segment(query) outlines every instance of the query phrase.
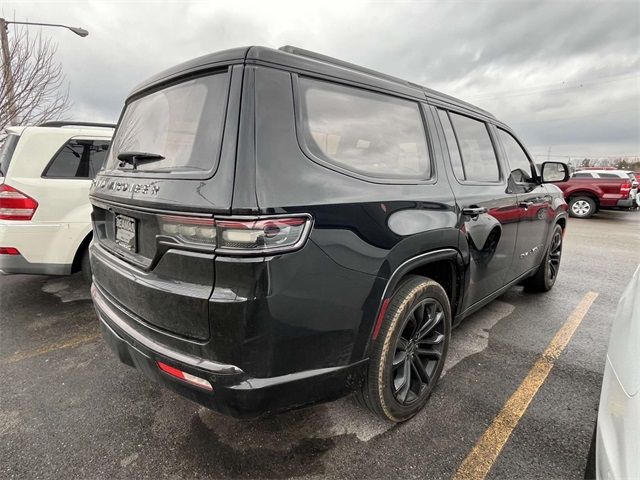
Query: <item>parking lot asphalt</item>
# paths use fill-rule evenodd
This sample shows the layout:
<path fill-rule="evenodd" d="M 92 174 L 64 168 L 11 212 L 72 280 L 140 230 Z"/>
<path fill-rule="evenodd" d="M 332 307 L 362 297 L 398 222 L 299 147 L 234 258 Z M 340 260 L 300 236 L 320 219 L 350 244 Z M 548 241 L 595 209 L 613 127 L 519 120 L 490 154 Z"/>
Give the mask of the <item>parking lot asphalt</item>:
<path fill-rule="evenodd" d="M 119 363 L 101 339 L 89 294 L 79 275 L 65 278 L 20 275 L 0 277 L 0 478 L 283 478 L 287 477 L 360 478 L 452 478 L 531 370 L 557 333 L 590 291 L 598 294 L 583 317 L 523 414 L 516 418 L 497 458 L 490 461 L 487 478 L 582 478 L 595 421 L 609 330 L 618 299 L 640 260 L 640 212 L 609 211 L 587 220 L 571 220 L 567 230 L 560 275 L 552 292 L 530 295 L 517 286 L 468 319 L 454 332 L 446 371 L 424 411 L 401 426 L 379 421 L 349 398 L 261 420 L 242 421 L 220 416 L 150 382 L 137 371 Z"/>

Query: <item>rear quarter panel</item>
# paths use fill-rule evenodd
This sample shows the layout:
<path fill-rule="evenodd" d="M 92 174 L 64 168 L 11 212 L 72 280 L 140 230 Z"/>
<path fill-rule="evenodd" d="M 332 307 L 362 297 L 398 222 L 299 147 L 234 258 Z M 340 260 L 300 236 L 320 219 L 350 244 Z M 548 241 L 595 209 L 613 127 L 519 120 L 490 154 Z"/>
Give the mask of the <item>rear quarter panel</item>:
<path fill-rule="evenodd" d="M 309 242 L 315 246 L 322 266 L 315 268 L 316 274 L 324 277 L 310 283 L 301 276 L 291 283 L 291 288 L 305 296 L 305 300 L 323 307 L 325 318 L 336 314 L 339 327 L 354 343 L 352 360 L 358 359 L 365 349 L 387 281 L 398 267 L 407 260 L 426 252 L 443 248 L 458 248 L 460 241 L 457 209 L 454 197 L 445 175 L 441 157 L 431 147 L 434 175 L 433 181 L 421 184 L 387 184 L 367 181 L 338 172 L 315 162 L 304 154 L 297 135 L 291 73 L 269 68 L 255 68 L 255 128 L 251 129 L 255 136 L 255 156 L 238 157 L 238 171 L 251 171 L 242 167 L 242 163 L 255 164 L 255 212 L 267 214 L 307 212 L 313 216 L 314 223 Z M 306 318 L 293 315 L 280 321 L 305 329 L 324 329 L 321 315 L 310 322 Z M 253 208 L 250 202 L 242 204 L 234 201 L 233 210 L 244 213 Z M 243 178 L 242 183 L 252 183 Z"/>

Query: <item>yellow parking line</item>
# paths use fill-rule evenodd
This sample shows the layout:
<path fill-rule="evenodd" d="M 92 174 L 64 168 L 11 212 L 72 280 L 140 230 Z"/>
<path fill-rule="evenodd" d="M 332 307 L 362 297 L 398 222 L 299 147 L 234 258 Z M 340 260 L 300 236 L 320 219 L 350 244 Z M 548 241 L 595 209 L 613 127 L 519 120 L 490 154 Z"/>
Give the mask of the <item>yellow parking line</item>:
<path fill-rule="evenodd" d="M 99 338 L 100 334 L 95 332 L 94 333 L 76 336 L 64 341 L 46 345 L 37 349 L 23 352 L 19 352 L 6 358 L 0 360 L 0 365 L 5 365 L 17 363 L 17 362 L 62 349 L 75 347 L 79 345 L 91 342 Z"/>
<path fill-rule="evenodd" d="M 526 411 L 530 403 L 554 366 L 554 364 L 568 343 L 598 295 L 594 292 L 588 292 L 584 297 L 535 363 L 527 376 L 505 404 L 502 409 L 465 459 L 454 476 L 454 480 L 481 480 L 486 477 L 517 424 Z"/>

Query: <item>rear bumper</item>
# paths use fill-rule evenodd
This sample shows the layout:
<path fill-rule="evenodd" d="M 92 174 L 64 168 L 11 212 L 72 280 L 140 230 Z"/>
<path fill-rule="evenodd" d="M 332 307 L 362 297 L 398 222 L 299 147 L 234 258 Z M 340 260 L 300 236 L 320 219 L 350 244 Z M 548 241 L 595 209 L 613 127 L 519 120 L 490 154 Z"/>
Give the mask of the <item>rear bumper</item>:
<path fill-rule="evenodd" d="M 34 263 L 29 262 L 23 255 L 19 254 L 20 255 L 0 255 L 0 271 L 5 274 L 31 274 L 54 275 L 65 275 L 70 274 L 72 265 L 60 264 Z"/>
<path fill-rule="evenodd" d="M 225 414 L 240 418 L 253 418 L 339 398 L 358 387 L 366 374 L 367 360 L 344 366 L 303 371 L 271 378 L 252 378 L 236 366 L 215 362 L 178 352 L 147 337 L 131 327 L 128 321 L 122 317 L 128 314 L 118 307 L 93 283 L 92 294 L 104 339 L 122 362 L 141 371 L 149 378 L 202 405 Z M 212 392 L 181 381 L 161 371 L 156 365 L 158 360 L 191 374 L 208 380 L 214 388 Z"/>
<path fill-rule="evenodd" d="M 621 199 L 617 202 L 616 206 L 622 208 L 628 208 L 633 207 L 635 206 L 635 202 L 633 197 L 630 197 L 626 199 Z"/>

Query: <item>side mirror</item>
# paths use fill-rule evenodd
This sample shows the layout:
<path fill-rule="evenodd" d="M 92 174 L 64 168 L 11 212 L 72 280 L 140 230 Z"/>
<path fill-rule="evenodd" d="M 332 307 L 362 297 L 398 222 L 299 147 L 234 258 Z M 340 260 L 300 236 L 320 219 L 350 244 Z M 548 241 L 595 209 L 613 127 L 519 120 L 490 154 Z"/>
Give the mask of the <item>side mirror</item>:
<path fill-rule="evenodd" d="M 543 162 L 541 170 L 541 177 L 542 183 L 547 183 L 564 182 L 569 179 L 569 171 L 568 167 L 565 163 L 559 162 Z"/>

